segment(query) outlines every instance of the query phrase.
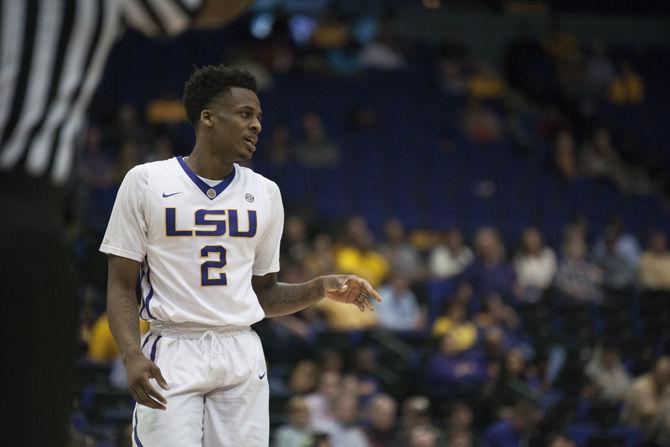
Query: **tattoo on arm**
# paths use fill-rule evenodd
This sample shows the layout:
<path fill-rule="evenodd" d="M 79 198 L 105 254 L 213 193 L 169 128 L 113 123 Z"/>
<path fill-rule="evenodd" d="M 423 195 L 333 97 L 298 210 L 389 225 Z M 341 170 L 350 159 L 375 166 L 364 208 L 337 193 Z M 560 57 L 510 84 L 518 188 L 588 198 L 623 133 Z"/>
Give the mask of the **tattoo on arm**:
<path fill-rule="evenodd" d="M 276 283 L 264 289 L 257 292 L 259 302 L 267 317 L 274 317 L 291 314 L 299 311 L 318 301 L 324 297 L 324 291 L 321 279 L 318 278 L 301 284 L 296 284 Z"/>

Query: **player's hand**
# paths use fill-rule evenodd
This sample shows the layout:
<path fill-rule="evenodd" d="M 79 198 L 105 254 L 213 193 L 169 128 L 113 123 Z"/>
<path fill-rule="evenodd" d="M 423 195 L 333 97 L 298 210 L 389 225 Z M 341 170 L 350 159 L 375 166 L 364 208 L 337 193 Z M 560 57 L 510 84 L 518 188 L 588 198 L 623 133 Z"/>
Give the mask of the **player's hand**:
<path fill-rule="evenodd" d="M 134 399 L 140 404 L 155 409 L 165 410 L 167 401 L 150 383 L 151 378 L 155 379 L 161 388 L 167 390 L 169 387 L 157 365 L 151 361 L 142 353 L 138 352 L 124 357 L 124 364 L 126 368 L 127 375 L 130 391 Z"/>
<path fill-rule="evenodd" d="M 356 305 L 362 311 L 375 309 L 373 301 L 382 302 L 380 295 L 374 289 L 367 280 L 353 275 L 331 275 L 322 277 L 325 297 L 339 302 Z"/>

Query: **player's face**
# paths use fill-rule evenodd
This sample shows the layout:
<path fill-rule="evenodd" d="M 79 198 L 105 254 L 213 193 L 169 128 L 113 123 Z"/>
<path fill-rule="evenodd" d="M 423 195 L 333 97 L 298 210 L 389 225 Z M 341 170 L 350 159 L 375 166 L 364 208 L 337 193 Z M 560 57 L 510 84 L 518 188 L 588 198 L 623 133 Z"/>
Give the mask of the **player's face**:
<path fill-rule="evenodd" d="M 239 87 L 232 87 L 229 92 L 214 100 L 209 109 L 211 113 L 211 133 L 212 141 L 216 147 L 227 160 L 231 162 L 250 160 L 255 151 L 259 135 L 261 131 L 261 122 L 262 114 L 258 97 L 253 91 Z"/>

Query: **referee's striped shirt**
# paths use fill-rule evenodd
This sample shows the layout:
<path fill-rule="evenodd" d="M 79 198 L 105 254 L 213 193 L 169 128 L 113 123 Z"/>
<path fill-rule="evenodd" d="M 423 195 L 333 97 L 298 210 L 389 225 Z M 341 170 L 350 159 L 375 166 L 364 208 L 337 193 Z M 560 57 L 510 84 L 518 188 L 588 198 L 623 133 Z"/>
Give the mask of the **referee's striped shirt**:
<path fill-rule="evenodd" d="M 85 112 L 98 83 L 111 47 L 127 25 L 137 29 L 148 35 L 177 34 L 190 25 L 201 7 L 203 0 L 0 0 L 0 173 L 22 171 L 33 177 L 49 178 L 54 185 L 61 185 L 68 180 L 74 159 L 76 144 L 85 124 Z"/>

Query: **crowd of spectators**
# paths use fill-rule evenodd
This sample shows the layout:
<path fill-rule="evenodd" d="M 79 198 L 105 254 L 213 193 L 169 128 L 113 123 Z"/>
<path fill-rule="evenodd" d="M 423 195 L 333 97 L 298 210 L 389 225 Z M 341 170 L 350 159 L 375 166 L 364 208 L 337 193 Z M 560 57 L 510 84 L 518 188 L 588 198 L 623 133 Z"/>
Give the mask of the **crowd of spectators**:
<path fill-rule="evenodd" d="M 297 314 L 264 321 L 256 328 L 264 342 L 270 372 L 273 442 L 275 446 L 394 447 L 542 445 L 560 447 L 575 446 L 574 422 L 597 422 L 593 435 L 624 426 L 640 439 L 667 446 L 670 441 L 670 375 L 670 301 L 670 253 L 664 231 L 650 228 L 648 236 L 628 234 L 619 218 L 591 234 L 583 218 L 565 227 L 561 244 L 548 245 L 540 227 L 531 226 L 505 240 L 496 226 L 406 229 L 402 218 L 389 218 L 377 232 L 362 216 L 342 216 L 342 220 L 324 225 L 322 218 L 305 213 L 288 213 L 281 248 L 281 281 L 301 282 L 322 274 L 349 273 L 367 278 L 384 299 L 373 312 L 360 313 L 357 308 L 325 300 Z M 472 56 L 457 36 L 446 40 L 431 58 L 444 95 L 463 98 L 459 131 L 478 145 L 509 138 L 524 156 L 543 164 L 536 147 L 550 145 L 549 165 L 568 183 L 588 176 L 607 181 L 627 195 L 647 195 L 666 189 L 663 176 L 630 159 L 613 144 L 612 130 L 597 121 L 599 103 L 639 104 L 644 101 L 644 81 L 628 63 L 611 59 L 602 41 L 581 47 L 572 35 L 556 30 L 542 42 L 521 33 L 508 47 L 501 70 Z M 112 118 L 95 120 L 88 133 L 71 196 L 73 247 L 82 279 L 82 354 L 90 363 L 110 366 L 109 386 L 124 391 L 125 377 L 104 311 L 104 258 L 96 253 L 119 182 L 133 165 L 183 154 L 179 114 L 164 97 L 148 107 L 146 120 L 135 105 L 120 105 Z M 394 33 L 391 21 L 383 21 L 372 39 L 358 39 L 350 22 L 333 10 L 319 22 L 309 44 L 296 42 L 280 17 L 270 38 L 241 63 L 256 72 L 265 88 L 272 89 L 272 78 L 299 70 L 350 76 L 368 70 L 403 70 L 410 64 L 415 48 Z M 342 163 L 342 147 L 330 138 L 322 116 L 312 111 L 300 117 L 301 136 L 294 136 L 282 122 L 265 130 L 265 162 L 277 169 L 297 163 L 309 171 L 325 171 Z M 379 117 L 362 108 L 353 112 L 350 124 L 361 129 L 375 126 Z M 529 132 L 518 111 L 537 110 L 537 128 Z M 504 113 L 487 104 L 491 99 L 505 102 Z"/>

